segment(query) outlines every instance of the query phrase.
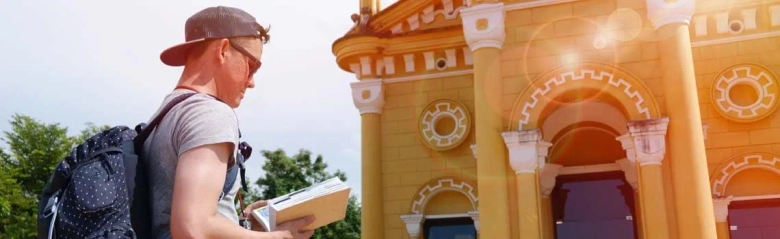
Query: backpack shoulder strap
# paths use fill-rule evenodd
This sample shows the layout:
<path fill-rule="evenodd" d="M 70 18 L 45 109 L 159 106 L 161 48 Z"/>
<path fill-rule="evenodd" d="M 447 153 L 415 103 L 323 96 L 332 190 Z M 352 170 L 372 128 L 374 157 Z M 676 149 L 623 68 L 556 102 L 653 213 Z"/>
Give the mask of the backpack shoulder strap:
<path fill-rule="evenodd" d="M 165 106 L 155 118 L 146 126 L 142 128 L 137 127 L 136 129 L 139 134 L 134 140 L 137 146 L 141 146 L 149 136 L 155 127 L 161 122 L 164 117 L 174 106 L 192 96 L 197 93 L 186 93 L 175 98 Z"/>

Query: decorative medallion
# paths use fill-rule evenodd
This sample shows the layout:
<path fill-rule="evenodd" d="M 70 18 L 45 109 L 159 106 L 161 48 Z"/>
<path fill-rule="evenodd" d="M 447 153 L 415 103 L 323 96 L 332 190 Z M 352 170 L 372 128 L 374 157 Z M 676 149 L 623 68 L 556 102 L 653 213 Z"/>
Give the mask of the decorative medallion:
<path fill-rule="evenodd" d="M 419 131 L 423 140 L 427 146 L 433 149 L 442 151 L 451 149 L 462 143 L 466 138 L 469 132 L 471 123 L 471 117 L 466 107 L 457 101 L 449 99 L 440 99 L 432 102 L 425 107 L 421 114 L 419 124 Z"/>
<path fill-rule="evenodd" d="M 719 74 L 713 82 L 711 89 L 711 94 L 713 105 L 718 113 L 730 120 L 738 122 L 752 122 L 760 120 L 770 115 L 777 108 L 778 102 L 777 96 L 780 89 L 776 76 L 769 70 L 761 66 L 750 64 L 740 64 L 728 68 Z"/>

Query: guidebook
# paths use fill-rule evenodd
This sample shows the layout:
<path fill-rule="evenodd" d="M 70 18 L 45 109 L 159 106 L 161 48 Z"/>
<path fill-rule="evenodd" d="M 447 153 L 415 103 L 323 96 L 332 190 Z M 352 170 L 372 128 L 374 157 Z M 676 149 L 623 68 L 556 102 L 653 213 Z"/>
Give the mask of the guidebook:
<path fill-rule="evenodd" d="M 335 177 L 305 188 L 270 200 L 266 206 L 253 210 L 252 215 L 263 226 L 266 231 L 273 231 L 277 225 L 282 223 L 309 215 L 314 215 L 315 221 L 301 230 L 312 230 L 340 220 L 343 220 L 346 214 L 350 191 L 349 187 L 337 177 Z"/>

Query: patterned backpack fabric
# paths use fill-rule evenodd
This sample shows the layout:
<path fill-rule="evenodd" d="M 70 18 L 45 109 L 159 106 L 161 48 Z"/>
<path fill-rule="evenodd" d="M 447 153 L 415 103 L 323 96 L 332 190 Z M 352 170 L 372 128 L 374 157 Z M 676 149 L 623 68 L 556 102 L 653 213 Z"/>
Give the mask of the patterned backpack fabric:
<path fill-rule="evenodd" d="M 142 123 L 132 129 L 125 126 L 117 126 L 94 135 L 77 146 L 56 166 L 43 191 L 38 207 L 38 238 L 151 238 L 151 209 L 146 171 L 144 162 L 148 160 L 141 157 L 144 142 L 155 127 L 172 107 L 194 94 L 186 94 L 176 98 L 164 108 L 161 112 L 148 126 Z M 243 157 L 229 170 L 220 199 L 230 191 L 238 173 L 237 166 L 243 171 Z"/>

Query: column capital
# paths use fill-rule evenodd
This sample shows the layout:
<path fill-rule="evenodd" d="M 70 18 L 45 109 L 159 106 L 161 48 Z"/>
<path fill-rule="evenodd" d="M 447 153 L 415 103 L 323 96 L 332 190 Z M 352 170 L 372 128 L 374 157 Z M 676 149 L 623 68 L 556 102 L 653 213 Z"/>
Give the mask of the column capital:
<path fill-rule="evenodd" d="M 540 180 L 539 178 L 541 192 L 540 193 L 542 198 L 549 198 L 550 195 L 556 184 L 556 179 L 559 174 L 560 170 L 563 166 L 556 164 L 545 164 L 540 174 Z"/>
<path fill-rule="evenodd" d="M 506 34 L 504 26 L 505 19 L 504 2 L 498 2 L 496 3 L 483 3 L 473 6 L 464 8 L 460 12 L 462 20 L 462 24 L 464 33 L 467 43 L 472 51 L 482 48 L 490 47 L 502 49 Z"/>
<path fill-rule="evenodd" d="M 412 238 L 417 238 L 420 236 L 422 227 L 422 223 L 424 222 L 424 216 L 421 214 L 408 214 L 406 215 L 402 215 L 400 216 L 403 222 L 405 223 L 407 231 L 411 239 Z"/>
<path fill-rule="evenodd" d="M 366 79 L 360 81 L 351 83 L 353 102 L 358 109 L 361 115 L 369 113 L 381 114 L 385 102 L 384 99 L 384 87 L 381 79 Z"/>
<path fill-rule="evenodd" d="M 502 135 L 507 148 L 508 147 L 510 164 L 517 174 L 524 173 L 535 173 L 537 168 L 543 168 L 546 160 L 545 159 L 548 153 L 548 148 L 553 145 L 551 143 L 542 141 L 541 131 L 537 129 L 533 129 L 531 130 L 513 131 L 503 132 Z"/>
<path fill-rule="evenodd" d="M 648 17 L 656 30 L 662 27 L 662 26 L 674 23 L 679 23 L 690 24 L 692 16 L 695 10 L 695 0 L 677 0 L 670 3 L 668 0 L 646 0 L 647 11 Z"/>
<path fill-rule="evenodd" d="M 728 207 L 730 203 L 733 199 L 733 196 L 729 196 L 725 197 L 719 197 L 713 198 L 714 213 L 716 220 L 716 222 L 727 222 L 728 214 Z"/>
<path fill-rule="evenodd" d="M 651 165 L 660 165 L 664 159 L 666 147 L 665 140 L 669 119 L 665 117 L 665 118 L 631 121 L 628 122 L 629 131 L 634 143 L 634 148 L 636 155 L 634 160 L 638 161 L 640 166 Z"/>
<path fill-rule="evenodd" d="M 479 211 L 469 211 L 467 214 L 471 217 L 474 222 L 474 225 L 477 233 L 479 233 L 480 229 L 479 228 Z"/>

